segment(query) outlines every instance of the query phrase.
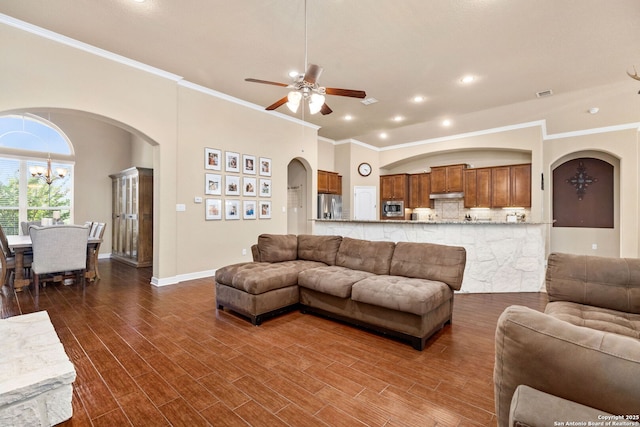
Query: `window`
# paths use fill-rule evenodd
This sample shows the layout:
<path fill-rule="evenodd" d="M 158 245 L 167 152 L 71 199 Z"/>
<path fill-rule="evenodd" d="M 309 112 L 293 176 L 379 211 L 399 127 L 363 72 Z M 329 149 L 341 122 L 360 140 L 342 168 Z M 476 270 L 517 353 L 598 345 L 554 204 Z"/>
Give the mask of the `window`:
<path fill-rule="evenodd" d="M 27 115 L 0 116 L 0 224 L 8 235 L 20 234 L 20 221 L 37 221 L 47 217 L 55 218 L 59 217 L 61 222 L 68 223 L 72 221 L 73 192 L 73 163 L 66 159 L 72 158 L 72 146 L 63 132 L 50 122 L 37 116 Z"/>

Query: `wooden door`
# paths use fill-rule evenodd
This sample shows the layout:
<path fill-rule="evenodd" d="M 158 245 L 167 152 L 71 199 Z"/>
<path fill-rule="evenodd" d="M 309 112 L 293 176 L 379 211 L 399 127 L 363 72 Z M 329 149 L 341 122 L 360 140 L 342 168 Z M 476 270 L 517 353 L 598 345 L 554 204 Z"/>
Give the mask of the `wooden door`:
<path fill-rule="evenodd" d="M 510 169 L 509 165 L 504 167 L 498 167 L 492 168 L 491 175 L 492 173 L 491 200 L 492 207 L 510 207 Z"/>
<path fill-rule="evenodd" d="M 511 206 L 522 207 L 531 207 L 531 164 L 524 164 L 522 165 L 517 165 L 511 166 Z"/>
<path fill-rule="evenodd" d="M 477 207 L 478 203 L 477 196 L 477 169 L 468 169 L 464 171 L 464 205 L 466 208 Z"/>
<path fill-rule="evenodd" d="M 482 168 L 476 170 L 476 207 L 491 207 L 491 194 L 492 176 L 492 172 L 491 168 Z"/>
<path fill-rule="evenodd" d="M 446 192 L 463 192 L 463 165 L 453 165 L 446 167 Z"/>
<path fill-rule="evenodd" d="M 325 171 L 318 170 L 318 177 L 317 192 L 322 194 L 323 193 L 328 193 L 329 189 L 329 180 L 328 173 Z"/>
<path fill-rule="evenodd" d="M 447 192 L 446 177 L 446 167 L 431 167 L 431 193 L 443 193 Z"/>

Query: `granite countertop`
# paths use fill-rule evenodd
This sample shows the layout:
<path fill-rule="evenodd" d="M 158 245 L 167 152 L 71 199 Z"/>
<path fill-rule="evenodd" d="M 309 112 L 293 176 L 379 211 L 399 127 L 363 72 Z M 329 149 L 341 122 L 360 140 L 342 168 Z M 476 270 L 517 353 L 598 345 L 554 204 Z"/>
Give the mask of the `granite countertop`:
<path fill-rule="evenodd" d="M 330 222 L 339 223 L 366 223 L 399 224 L 432 224 L 436 225 L 443 224 L 479 225 L 491 224 L 508 225 L 530 225 L 547 224 L 543 222 L 528 222 L 530 221 L 518 222 L 497 221 L 479 220 L 472 221 L 458 220 L 357 220 L 335 219 L 313 219 L 314 221 L 332 223 Z"/>

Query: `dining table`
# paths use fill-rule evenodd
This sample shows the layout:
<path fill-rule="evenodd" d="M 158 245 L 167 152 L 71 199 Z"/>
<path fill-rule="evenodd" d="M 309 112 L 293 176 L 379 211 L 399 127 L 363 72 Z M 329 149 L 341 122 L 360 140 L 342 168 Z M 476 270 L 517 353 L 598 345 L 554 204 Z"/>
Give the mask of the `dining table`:
<path fill-rule="evenodd" d="M 8 235 L 7 238 L 9 249 L 15 253 L 15 266 L 14 289 L 19 290 L 23 287 L 30 285 L 31 281 L 30 277 L 25 277 L 24 272 L 24 258 L 25 254 L 32 251 L 33 247 L 30 235 Z M 103 240 L 97 237 L 89 237 L 87 241 L 87 265 L 85 275 L 85 279 L 91 281 L 96 278 L 96 270 L 94 252 Z"/>

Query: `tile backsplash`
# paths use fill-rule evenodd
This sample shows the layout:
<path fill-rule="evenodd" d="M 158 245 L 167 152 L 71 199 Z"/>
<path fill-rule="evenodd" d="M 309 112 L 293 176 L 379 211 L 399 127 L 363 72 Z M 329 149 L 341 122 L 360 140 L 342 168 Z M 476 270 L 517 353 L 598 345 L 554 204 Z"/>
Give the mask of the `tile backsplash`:
<path fill-rule="evenodd" d="M 501 222 L 506 221 L 506 214 L 511 213 L 525 214 L 525 222 L 529 218 L 530 209 L 518 210 L 512 210 L 499 208 L 493 209 L 474 209 L 464 208 L 464 199 L 435 199 L 433 209 L 413 209 L 413 213 L 417 215 L 417 220 L 424 221 L 432 220 L 437 221 L 464 221 L 466 215 L 470 215 L 472 220 L 483 221 L 492 221 Z"/>

